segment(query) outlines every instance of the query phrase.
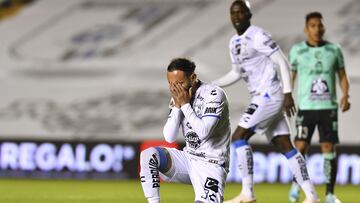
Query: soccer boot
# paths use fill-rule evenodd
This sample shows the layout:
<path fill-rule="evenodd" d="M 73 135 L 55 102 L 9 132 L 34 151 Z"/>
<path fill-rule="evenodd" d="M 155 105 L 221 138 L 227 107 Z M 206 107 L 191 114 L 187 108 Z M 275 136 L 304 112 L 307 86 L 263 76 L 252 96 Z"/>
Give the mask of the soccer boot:
<path fill-rule="evenodd" d="M 293 182 L 290 189 L 288 194 L 289 202 L 294 203 L 299 201 L 300 193 L 300 186 L 295 182 Z"/>
<path fill-rule="evenodd" d="M 341 203 L 341 201 L 333 194 L 330 193 L 326 195 L 325 199 L 325 203 Z"/>
<path fill-rule="evenodd" d="M 246 197 L 240 193 L 239 195 L 230 200 L 225 201 L 222 203 L 257 203 L 255 198 L 250 198 Z"/>
<path fill-rule="evenodd" d="M 306 199 L 301 203 L 321 203 L 320 200 L 321 199 L 316 200 Z"/>

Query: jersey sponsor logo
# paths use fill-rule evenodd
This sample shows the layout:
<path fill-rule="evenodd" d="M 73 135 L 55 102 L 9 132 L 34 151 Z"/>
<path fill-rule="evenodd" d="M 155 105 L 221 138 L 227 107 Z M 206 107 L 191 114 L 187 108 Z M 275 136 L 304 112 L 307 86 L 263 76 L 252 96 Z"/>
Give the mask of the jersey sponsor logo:
<path fill-rule="evenodd" d="M 221 102 L 219 101 L 211 101 L 209 102 L 205 103 L 207 104 L 221 104 Z"/>
<path fill-rule="evenodd" d="M 246 110 L 245 113 L 251 115 L 257 110 L 258 106 L 257 104 L 251 103 Z"/>
<path fill-rule="evenodd" d="M 160 187 L 160 181 L 159 172 L 158 168 L 159 162 L 156 156 L 156 154 L 153 154 L 149 161 L 149 167 L 152 180 L 152 188 L 156 188 Z"/>
<path fill-rule="evenodd" d="M 205 188 L 209 189 L 217 193 L 218 191 L 218 187 L 219 181 L 215 179 L 208 177 L 207 176 L 206 182 L 204 186 L 205 186 Z"/>
<path fill-rule="evenodd" d="M 216 194 L 218 193 L 219 187 L 219 181 L 215 179 L 208 177 L 207 178 L 204 187 L 204 195 L 200 197 L 206 200 L 207 199 L 208 199 L 213 202 L 217 201 L 216 200 Z"/>
<path fill-rule="evenodd" d="M 205 158 L 206 158 L 206 153 L 204 152 L 194 152 L 189 150 L 188 153 L 198 157 Z"/>
<path fill-rule="evenodd" d="M 204 114 L 216 114 L 216 112 L 217 108 L 215 107 L 207 107 L 205 110 Z"/>
<path fill-rule="evenodd" d="M 310 101 L 311 100 L 330 100 L 331 98 L 331 97 L 328 85 L 326 81 L 320 78 L 317 79 L 312 82 L 311 91 Z"/>
<path fill-rule="evenodd" d="M 186 128 L 187 126 L 189 129 L 193 129 L 192 128 L 189 122 L 187 122 L 186 124 Z"/>
<path fill-rule="evenodd" d="M 211 163 L 215 164 L 219 164 L 219 161 L 217 160 L 209 159 L 208 162 Z"/>
<path fill-rule="evenodd" d="M 273 49 L 277 48 L 278 45 L 274 42 L 269 46 L 272 50 Z"/>
<path fill-rule="evenodd" d="M 185 141 L 188 143 L 189 147 L 193 148 L 194 149 L 198 149 L 200 146 L 201 141 L 200 140 L 197 134 L 196 133 L 191 131 L 192 132 L 188 132 L 185 136 Z"/>
<path fill-rule="evenodd" d="M 320 51 L 316 51 L 314 54 L 314 57 L 319 60 L 322 58 L 322 53 Z"/>
<path fill-rule="evenodd" d="M 210 94 L 214 96 L 218 94 L 217 93 L 215 89 L 213 90 L 212 90 Z"/>

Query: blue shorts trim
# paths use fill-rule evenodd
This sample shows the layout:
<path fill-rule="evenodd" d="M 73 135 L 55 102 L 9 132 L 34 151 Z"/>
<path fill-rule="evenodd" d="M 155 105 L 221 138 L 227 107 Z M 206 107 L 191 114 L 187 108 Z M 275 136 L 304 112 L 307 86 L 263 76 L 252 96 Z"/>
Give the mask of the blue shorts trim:
<path fill-rule="evenodd" d="M 248 140 L 241 139 L 239 140 L 238 140 L 234 142 L 233 143 L 236 149 L 237 148 L 244 146 L 249 145 L 247 141 Z"/>
<path fill-rule="evenodd" d="M 160 171 L 164 171 L 166 169 L 167 163 L 167 159 L 166 155 L 164 151 L 161 147 L 156 147 L 154 148 L 158 151 L 160 159 L 160 164 L 159 169 Z"/>

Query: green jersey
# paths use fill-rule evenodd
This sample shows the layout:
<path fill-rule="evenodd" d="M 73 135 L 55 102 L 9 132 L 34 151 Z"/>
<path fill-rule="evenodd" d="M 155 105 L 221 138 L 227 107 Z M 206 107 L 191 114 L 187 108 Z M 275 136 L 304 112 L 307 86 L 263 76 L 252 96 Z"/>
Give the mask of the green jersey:
<path fill-rule="evenodd" d="M 292 65 L 292 71 L 297 72 L 298 80 L 298 105 L 301 110 L 311 110 L 332 109 L 337 108 L 336 85 L 335 86 L 336 72 L 344 68 L 344 61 L 341 49 L 337 44 L 326 42 L 321 46 L 317 47 L 313 47 L 305 42 L 300 43 L 296 44 L 291 48 L 289 55 L 289 60 Z"/>

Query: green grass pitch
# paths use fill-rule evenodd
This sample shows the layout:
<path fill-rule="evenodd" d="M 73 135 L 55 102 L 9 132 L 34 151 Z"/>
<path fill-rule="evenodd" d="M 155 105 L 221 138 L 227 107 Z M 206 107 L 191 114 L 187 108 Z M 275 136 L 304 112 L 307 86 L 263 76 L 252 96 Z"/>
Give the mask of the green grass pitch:
<path fill-rule="evenodd" d="M 75 203 L 135 203 L 146 202 L 139 181 L 92 181 L 88 180 L 84 181 L 66 180 L 40 180 L 18 179 L 0 179 L 0 203 L 62 203 L 64 202 Z M 194 195 L 192 187 L 189 185 L 166 183 L 161 184 L 161 197 L 163 203 L 175 203 L 194 202 Z M 287 203 L 287 193 L 290 185 L 282 184 L 256 184 L 255 190 L 259 203 Z M 359 203 L 360 186 L 355 186 L 348 185 L 346 186 L 336 186 L 336 193 L 343 203 Z M 235 196 L 241 188 L 241 184 L 235 184 L 231 183 L 226 185 L 225 195 L 225 199 Z M 316 186 L 317 190 L 321 195 L 322 201 L 324 198 L 324 186 Z"/>

